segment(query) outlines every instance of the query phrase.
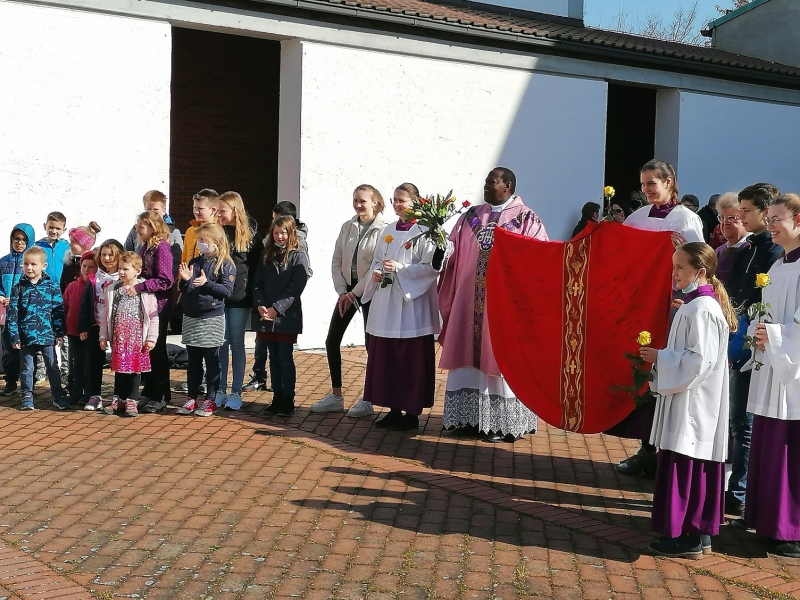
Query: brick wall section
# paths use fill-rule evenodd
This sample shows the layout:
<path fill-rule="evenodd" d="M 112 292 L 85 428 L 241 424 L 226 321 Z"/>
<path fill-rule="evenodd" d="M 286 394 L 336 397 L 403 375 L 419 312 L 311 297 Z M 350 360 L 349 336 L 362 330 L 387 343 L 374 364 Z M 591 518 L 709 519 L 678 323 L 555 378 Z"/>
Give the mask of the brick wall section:
<path fill-rule="evenodd" d="M 210 187 L 220 192 L 235 190 L 242 195 L 248 212 L 258 221 L 262 233 L 269 222 L 277 191 L 278 114 L 280 65 L 280 43 L 275 41 L 179 28 L 173 28 L 170 176 L 170 211 L 180 229 L 184 232 L 192 216 L 192 195 L 204 187 Z"/>

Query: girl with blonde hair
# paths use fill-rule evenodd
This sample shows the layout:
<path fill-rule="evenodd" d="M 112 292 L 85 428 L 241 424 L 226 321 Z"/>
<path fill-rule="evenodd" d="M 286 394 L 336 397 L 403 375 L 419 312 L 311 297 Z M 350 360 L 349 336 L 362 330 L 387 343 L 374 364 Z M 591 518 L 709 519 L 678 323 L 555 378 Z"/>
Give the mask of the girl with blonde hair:
<path fill-rule="evenodd" d="M 187 370 L 188 400 L 177 410 L 179 414 L 194 414 L 200 416 L 211 416 L 216 408 L 214 400 L 220 383 L 219 349 L 225 339 L 225 302 L 233 290 L 235 278 L 235 266 L 230 256 L 227 237 L 221 226 L 211 223 L 205 223 L 197 227 L 197 248 L 200 254 L 188 263 L 182 262 L 179 268 L 179 283 L 184 311 L 182 333 L 182 341 L 186 347 L 189 359 Z M 205 364 L 206 397 L 203 403 L 199 403 L 198 395 Z"/>
<path fill-rule="evenodd" d="M 225 338 L 220 348 L 219 357 L 221 368 L 219 388 L 215 398 L 216 406 L 231 410 L 240 410 L 242 403 L 246 358 L 244 337 L 252 309 L 252 287 L 253 275 L 263 252 L 263 242 L 257 234 L 258 224 L 247 214 L 241 195 L 233 190 L 222 194 L 217 203 L 217 218 L 228 240 L 231 258 L 235 266 L 235 279 L 233 289 L 225 304 Z M 228 373 L 229 353 L 231 358 L 232 367 L 231 393 L 228 394 Z"/>
<path fill-rule="evenodd" d="M 671 325 L 666 348 L 660 350 L 647 346 L 641 347 L 639 353 L 642 359 L 653 364 L 654 381 L 649 385 L 657 397 L 650 441 L 658 450 L 651 527 L 664 537 L 649 545 L 653 551 L 666 556 L 695 557 L 711 552 L 710 536 L 718 534 L 724 511 L 724 465 L 728 452 L 729 380 L 727 352 L 729 333 L 737 330 L 737 318 L 725 288 L 716 276 L 717 259 L 714 250 L 702 241 L 681 245 L 673 254 L 673 276 L 677 288 L 686 294 Z"/>
<path fill-rule="evenodd" d="M 169 318 L 172 312 L 173 288 L 174 281 L 172 248 L 169 242 L 170 232 L 166 223 L 155 211 L 141 213 L 138 217 L 136 228 L 138 238 L 141 244 L 137 251 L 143 262 L 141 276 L 144 280 L 134 285 L 126 285 L 121 288 L 131 297 L 145 291 L 153 294 L 157 300 L 158 322 L 159 331 L 155 346 L 150 353 L 153 369 L 143 377 L 144 383 L 140 402 L 146 412 L 154 413 L 164 409 L 171 400 L 169 363 L 166 348 L 166 341 Z"/>

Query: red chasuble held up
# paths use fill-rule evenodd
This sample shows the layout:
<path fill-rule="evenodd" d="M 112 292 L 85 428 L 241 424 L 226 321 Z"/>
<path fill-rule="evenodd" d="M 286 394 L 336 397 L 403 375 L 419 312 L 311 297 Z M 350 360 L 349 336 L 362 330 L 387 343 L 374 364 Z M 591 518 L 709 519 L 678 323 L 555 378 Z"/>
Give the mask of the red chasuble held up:
<path fill-rule="evenodd" d="M 501 371 L 520 400 L 547 423 L 566 430 L 583 433 L 603 432 L 621 421 L 635 408 L 630 393 L 615 388 L 634 385 L 631 364 L 624 354 L 638 352 L 636 338 L 641 331 L 651 331 L 654 348 L 664 348 L 668 331 L 671 297 L 672 245 L 670 232 L 650 232 L 609 222 L 590 225 L 570 242 L 543 242 L 497 229 L 487 277 L 487 310 L 493 351 Z"/>

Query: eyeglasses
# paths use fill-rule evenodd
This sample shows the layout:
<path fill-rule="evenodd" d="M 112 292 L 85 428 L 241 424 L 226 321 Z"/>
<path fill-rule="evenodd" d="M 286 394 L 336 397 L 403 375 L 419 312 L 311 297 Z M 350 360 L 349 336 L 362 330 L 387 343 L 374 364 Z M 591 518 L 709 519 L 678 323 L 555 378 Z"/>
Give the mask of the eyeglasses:
<path fill-rule="evenodd" d="M 16 242 L 27 243 L 27 238 L 15 237 L 13 239 L 12 237 L 12 242 Z"/>
<path fill-rule="evenodd" d="M 796 218 L 795 216 L 790 216 L 779 218 L 781 217 L 766 218 L 765 221 L 768 227 L 774 226 L 783 221 Z"/>
<path fill-rule="evenodd" d="M 623 214 L 624 212 L 624 210 L 622 209 L 616 208 L 618 209 L 612 209 L 612 212 L 616 214 Z"/>
<path fill-rule="evenodd" d="M 718 215 L 718 218 L 719 222 L 723 223 L 727 222 L 728 223 L 735 223 L 740 221 L 741 220 L 741 216 L 736 215 L 730 216 L 726 216 Z"/>

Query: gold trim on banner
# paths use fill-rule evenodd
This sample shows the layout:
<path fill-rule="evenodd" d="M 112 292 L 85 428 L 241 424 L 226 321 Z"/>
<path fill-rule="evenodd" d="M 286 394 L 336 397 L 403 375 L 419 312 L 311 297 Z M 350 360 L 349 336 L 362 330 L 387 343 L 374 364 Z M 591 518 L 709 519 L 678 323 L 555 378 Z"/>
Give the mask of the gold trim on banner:
<path fill-rule="evenodd" d="M 564 281 L 562 366 L 560 386 L 560 397 L 562 408 L 562 420 L 560 428 L 571 431 L 581 431 L 584 422 L 585 384 L 585 360 L 587 304 L 588 260 L 591 236 L 586 236 L 580 240 L 565 245 L 564 266 Z"/>

